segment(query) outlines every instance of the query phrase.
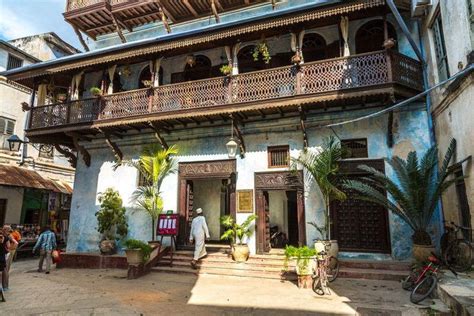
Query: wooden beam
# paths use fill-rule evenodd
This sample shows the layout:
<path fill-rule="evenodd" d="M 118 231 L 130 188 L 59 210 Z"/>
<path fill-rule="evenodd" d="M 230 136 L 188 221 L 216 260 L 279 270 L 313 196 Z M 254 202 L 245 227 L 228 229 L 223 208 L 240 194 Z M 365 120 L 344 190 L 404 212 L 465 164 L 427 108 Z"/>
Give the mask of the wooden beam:
<path fill-rule="evenodd" d="M 121 28 L 116 19 L 114 15 L 112 13 L 111 17 L 117 33 L 119 37 L 120 38 L 122 43 L 126 43 L 127 42 L 126 39 L 123 34 Z"/>
<path fill-rule="evenodd" d="M 161 20 L 163 24 L 167 31 L 167 33 L 171 33 L 171 29 L 169 25 L 167 20 L 167 16 L 164 11 L 162 6 L 160 4 L 159 7 L 159 12 L 161 16 Z"/>
<path fill-rule="evenodd" d="M 70 23 L 70 24 L 73 28 L 73 29 L 77 36 L 81 44 L 86 52 L 89 52 L 90 50 L 88 46 L 82 36 L 82 35 L 79 30 L 74 24 Z"/>
<path fill-rule="evenodd" d="M 76 168 L 77 166 L 77 157 L 73 152 L 66 148 L 62 148 L 59 144 L 54 144 L 54 146 L 56 150 L 67 158 L 71 166 L 71 167 Z"/>
<path fill-rule="evenodd" d="M 133 31 L 131 27 L 126 24 L 120 17 L 114 14 L 111 15 L 116 19 L 116 20 L 119 25 L 124 29 L 126 29 L 130 32 L 132 32 Z"/>
<path fill-rule="evenodd" d="M 239 145 L 241 159 L 245 157 L 246 149 L 242 133 L 238 125 L 239 122 L 241 122 L 237 119 L 231 114 L 229 115 L 233 123 L 233 131 L 237 137 L 238 141 L 239 139 Z"/>
<path fill-rule="evenodd" d="M 216 5 L 218 10 L 223 11 L 225 11 L 222 5 L 221 6 L 220 0 L 215 0 Z"/>
<path fill-rule="evenodd" d="M 262 118 L 265 118 L 266 116 L 266 114 L 260 109 L 256 110 L 259 112 Z"/>
<path fill-rule="evenodd" d="M 155 136 L 160 143 L 163 149 L 167 150 L 169 147 L 164 138 L 161 136 L 159 128 L 154 122 L 148 122 L 149 125 L 154 131 Z"/>
<path fill-rule="evenodd" d="M 191 12 L 194 17 L 198 17 L 199 15 L 192 5 L 189 2 L 189 0 L 183 0 L 184 5 L 185 5 L 190 12 Z"/>
<path fill-rule="evenodd" d="M 158 1 L 158 3 L 157 3 L 160 10 L 161 11 L 165 14 L 165 16 L 169 18 L 173 23 L 176 23 L 177 20 L 176 19 L 170 12 L 161 2 L 162 1 Z"/>
<path fill-rule="evenodd" d="M 79 144 L 79 135 L 76 133 L 72 132 L 71 132 L 64 133 L 68 136 L 71 137 L 75 148 L 78 153 L 81 153 L 83 161 L 87 167 L 90 167 L 91 161 L 91 157 L 89 153 L 83 146 Z"/>
<path fill-rule="evenodd" d="M 277 107 L 277 109 L 281 117 L 285 116 L 284 115 L 284 113 L 281 107 Z"/>
<path fill-rule="evenodd" d="M 123 158 L 123 154 L 122 152 L 116 143 L 111 140 L 111 134 L 109 131 L 102 129 L 97 129 L 101 132 L 102 132 L 105 138 L 106 143 L 112 151 L 115 157 L 117 163 L 119 164 L 122 162 Z"/>
<path fill-rule="evenodd" d="M 130 128 L 135 130 L 139 132 L 141 132 L 141 128 L 138 127 L 131 124 L 127 124 L 126 126 L 130 127 Z"/>
<path fill-rule="evenodd" d="M 300 125 L 303 135 L 304 149 L 307 149 L 308 147 L 308 140 L 305 125 L 306 115 L 302 107 L 300 106 L 298 106 L 298 110 L 300 114 Z"/>
<path fill-rule="evenodd" d="M 216 3 L 217 2 L 218 4 L 218 0 L 211 0 L 211 8 L 214 15 L 217 23 L 221 22 L 220 21 L 220 18 L 217 10 Z"/>

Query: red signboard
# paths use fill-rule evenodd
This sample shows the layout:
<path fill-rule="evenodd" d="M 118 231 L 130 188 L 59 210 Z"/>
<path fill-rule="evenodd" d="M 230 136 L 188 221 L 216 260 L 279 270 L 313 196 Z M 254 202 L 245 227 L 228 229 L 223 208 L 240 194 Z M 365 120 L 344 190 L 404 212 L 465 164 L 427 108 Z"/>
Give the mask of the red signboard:
<path fill-rule="evenodd" d="M 179 215 L 177 214 L 172 214 L 168 215 L 164 214 L 160 214 L 159 217 L 157 225 L 157 235 L 168 236 L 174 236 L 178 234 L 179 222 Z"/>

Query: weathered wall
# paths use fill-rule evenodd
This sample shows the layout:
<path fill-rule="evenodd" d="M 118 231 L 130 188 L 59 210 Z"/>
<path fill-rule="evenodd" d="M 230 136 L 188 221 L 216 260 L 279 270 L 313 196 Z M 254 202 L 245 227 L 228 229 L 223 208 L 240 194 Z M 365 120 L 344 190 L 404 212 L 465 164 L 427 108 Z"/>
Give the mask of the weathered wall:
<path fill-rule="evenodd" d="M 280 232 L 284 232 L 288 237 L 288 212 L 286 192 L 284 191 L 269 191 L 269 199 L 270 221 L 270 226 L 274 226 L 277 225 Z"/>
<path fill-rule="evenodd" d="M 208 225 L 210 236 L 212 240 L 220 240 L 221 231 L 220 229 L 221 205 L 220 201 L 221 189 L 221 180 L 211 179 L 206 180 L 201 180 L 193 181 L 194 209 L 202 208 Z"/>
<path fill-rule="evenodd" d="M 113 155 L 102 140 L 83 144 L 88 147 L 92 158 L 92 165 L 88 168 L 79 160 L 75 183 L 75 192 L 72 203 L 70 231 L 68 251 L 96 251 L 100 235 L 96 231 L 96 220 L 94 214 L 98 208 L 97 195 L 108 187 L 114 187 L 119 191 L 127 208 L 131 237 L 149 240 L 150 225 L 144 213 L 133 213 L 134 208 L 130 201 L 130 197 L 137 184 L 137 172 L 129 167 L 120 167 L 113 172 Z M 387 148 L 387 117 L 383 116 L 335 128 L 334 130 L 341 139 L 350 138 L 368 138 L 369 150 L 369 158 L 389 158 L 396 154 L 406 155 L 409 150 L 415 149 L 422 153 L 429 147 L 429 141 L 426 124 L 427 120 L 426 113 L 418 107 L 411 111 L 397 112 L 394 116 L 394 148 Z M 269 122 L 264 125 L 246 124 L 243 130 L 247 151 L 244 159 L 237 158 L 237 189 L 254 189 L 254 173 L 264 171 L 276 171 L 267 167 L 267 146 L 289 144 L 291 157 L 298 156 L 303 146 L 301 132 L 297 131 L 298 120 L 289 118 L 274 122 Z M 171 144 L 176 143 L 180 150 L 179 161 L 199 161 L 227 159 L 225 144 L 228 139 L 228 129 L 216 128 L 206 130 L 201 128 L 175 132 L 167 136 L 167 142 Z M 393 258 L 408 258 L 411 249 L 410 230 L 397 215 L 390 214 L 390 228 Z M 305 203 L 306 221 L 322 221 L 323 205 L 319 191 L 309 179 L 305 177 Z M 146 144 L 155 141 L 150 134 L 141 134 L 117 141 L 126 158 L 137 158 L 141 147 Z M 172 175 L 165 179 L 163 187 L 164 208 L 176 211 L 178 198 L 177 189 L 178 175 Z M 331 130 L 325 129 L 308 128 L 309 147 L 320 147 L 324 137 L 332 134 Z M 319 124 L 331 118 L 339 118 L 362 114 L 358 113 L 333 115 L 326 114 L 308 119 L 308 126 Z M 307 225 L 307 240 L 309 245 L 317 236 L 316 230 Z M 251 251 L 255 253 L 255 234 L 249 240 Z M 247 218 L 248 214 L 237 214 L 237 219 L 240 223 Z M 435 235 L 439 234 L 439 227 L 435 226 L 431 229 Z M 387 166 L 386 173 L 393 177 L 393 171 Z"/>
<path fill-rule="evenodd" d="M 7 209 L 5 218 L 4 222 L 7 224 L 20 223 L 21 213 L 22 213 L 23 195 L 23 188 L 12 187 L 0 186 L 0 199 L 7 199 Z"/>

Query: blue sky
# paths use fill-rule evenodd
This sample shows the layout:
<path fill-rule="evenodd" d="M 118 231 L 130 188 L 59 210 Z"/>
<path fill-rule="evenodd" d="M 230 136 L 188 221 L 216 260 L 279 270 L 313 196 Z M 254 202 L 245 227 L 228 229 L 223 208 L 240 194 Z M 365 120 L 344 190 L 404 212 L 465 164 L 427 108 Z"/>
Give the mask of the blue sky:
<path fill-rule="evenodd" d="M 83 50 L 71 26 L 64 21 L 62 14 L 66 6 L 66 0 L 0 0 L 0 39 L 7 40 L 48 32 L 54 32 L 64 40 L 78 49 Z"/>

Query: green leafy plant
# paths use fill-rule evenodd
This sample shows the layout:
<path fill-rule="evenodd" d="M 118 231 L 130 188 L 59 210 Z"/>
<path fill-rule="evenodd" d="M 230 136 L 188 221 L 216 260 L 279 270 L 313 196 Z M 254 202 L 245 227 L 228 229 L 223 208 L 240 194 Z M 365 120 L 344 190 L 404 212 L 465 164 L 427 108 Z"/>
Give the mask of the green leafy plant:
<path fill-rule="evenodd" d="M 237 224 L 232 216 L 226 215 L 228 216 L 222 216 L 220 220 L 222 225 L 225 227 L 226 231 L 221 235 L 221 240 L 229 240 L 233 244 L 244 245 L 244 237 L 250 237 L 252 233 L 252 229 L 251 224 L 257 217 L 254 213 L 253 215 L 248 216 L 246 220 L 241 224 Z"/>
<path fill-rule="evenodd" d="M 232 73 L 232 69 L 233 69 L 232 65 L 228 64 L 224 64 L 226 65 L 222 65 L 219 70 L 220 70 L 220 72 L 224 75 L 228 75 Z"/>
<path fill-rule="evenodd" d="M 97 96 L 101 95 L 102 94 L 102 90 L 100 88 L 93 86 L 95 87 L 91 87 L 90 90 L 89 90 L 92 95 Z"/>
<path fill-rule="evenodd" d="M 301 271 L 305 274 L 310 274 L 308 270 L 309 263 L 312 259 L 317 253 L 315 249 L 310 248 L 306 246 L 300 247 L 288 246 L 288 244 L 285 248 L 284 256 L 285 254 L 284 267 L 285 271 L 289 270 L 288 269 L 288 263 L 290 259 L 295 259 L 297 263 L 299 271 Z"/>
<path fill-rule="evenodd" d="M 254 60 L 254 61 L 258 61 L 260 59 L 260 55 L 265 64 L 269 64 L 269 63 L 271 59 L 270 53 L 267 44 L 263 41 L 262 41 L 255 46 L 252 56 Z"/>
<path fill-rule="evenodd" d="M 103 239 L 113 240 L 122 238 L 128 234 L 128 226 L 125 215 L 126 210 L 123 206 L 122 200 L 118 192 L 111 188 L 107 188 L 105 192 L 99 193 L 98 198 L 100 205 L 99 211 L 95 213 L 98 223 L 98 231 L 103 235 Z"/>
<path fill-rule="evenodd" d="M 176 173 L 177 169 L 177 162 L 175 156 L 178 152 L 176 146 L 172 146 L 167 149 L 163 149 L 159 144 L 153 144 L 144 147 L 138 160 L 136 161 L 126 161 L 125 164 L 130 165 L 136 168 L 144 179 L 144 183 L 135 190 L 132 195 L 132 201 L 150 216 L 152 228 L 152 240 L 155 241 L 155 234 L 156 222 L 163 209 L 163 200 L 161 196 L 161 186 L 164 179 L 169 175 Z"/>
<path fill-rule="evenodd" d="M 395 174 L 396 180 L 391 179 L 383 173 L 366 165 L 362 165 L 357 168 L 370 174 L 370 177 L 363 178 L 363 182 L 354 180 L 346 181 L 344 186 L 359 193 L 358 199 L 370 201 L 386 207 L 405 221 L 413 231 L 412 239 L 415 244 L 422 245 L 431 245 L 432 241 L 427 229 L 442 193 L 450 186 L 464 177 L 450 178 L 455 170 L 447 168 L 455 151 L 456 142 L 453 138 L 448 148 L 441 166 L 437 171 L 437 158 L 438 152 L 435 146 L 431 147 L 419 161 L 416 151 L 409 152 L 406 160 L 399 157 L 394 157 L 388 161 Z M 388 196 L 382 192 L 386 192 L 390 195 Z"/>
<path fill-rule="evenodd" d="M 142 251 L 144 260 L 146 262 L 149 258 L 152 251 L 152 247 L 148 244 L 142 241 L 134 239 L 129 239 L 124 242 L 124 246 L 129 250 L 134 249 L 139 249 Z"/>
<path fill-rule="evenodd" d="M 335 137 L 331 136 L 324 139 L 321 151 L 317 153 L 306 151 L 301 154 L 298 158 L 292 158 L 292 170 L 296 172 L 298 165 L 302 165 L 307 175 L 314 179 L 318 186 L 323 196 L 325 209 L 324 212 L 324 225 L 319 225 L 315 222 L 309 222 L 309 224 L 315 227 L 321 235 L 322 238 L 329 240 L 330 236 L 329 228 L 330 224 L 330 204 L 332 199 L 342 200 L 346 199 L 346 194 L 337 187 L 342 182 L 342 178 L 339 172 L 339 161 L 346 156 L 347 152 L 346 150 Z"/>

